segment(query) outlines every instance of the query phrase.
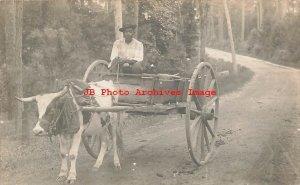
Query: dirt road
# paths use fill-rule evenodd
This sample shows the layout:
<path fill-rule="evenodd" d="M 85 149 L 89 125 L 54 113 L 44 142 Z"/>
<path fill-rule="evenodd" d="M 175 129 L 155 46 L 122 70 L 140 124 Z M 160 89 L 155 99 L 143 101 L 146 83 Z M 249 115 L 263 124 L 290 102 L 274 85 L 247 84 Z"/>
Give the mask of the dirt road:
<path fill-rule="evenodd" d="M 111 153 L 106 157 L 103 165 L 97 173 L 90 170 L 94 161 L 85 151 L 81 150 L 77 166 L 78 174 L 76 184 L 87 185 L 179 185 L 259 185 L 300 185 L 300 79 L 300 70 L 279 66 L 248 57 L 237 56 L 238 62 L 242 65 L 246 66 L 255 72 L 253 79 L 242 88 L 235 92 L 221 97 L 220 104 L 220 114 L 219 141 L 222 145 L 218 147 L 217 154 L 212 162 L 198 168 L 191 161 L 187 148 L 184 126 L 184 120 L 179 114 L 166 117 L 162 116 L 156 118 L 150 126 L 143 123 L 136 124 L 134 129 L 129 124 L 125 127 L 124 134 L 127 154 L 121 171 L 114 171 Z M 60 166 L 51 164 L 42 167 L 38 173 L 25 175 L 15 174 L 14 184 L 27 184 L 31 185 L 40 184 L 48 185 L 56 184 L 55 179 Z M 224 52 L 208 49 L 209 56 L 230 60 L 230 55 Z"/>

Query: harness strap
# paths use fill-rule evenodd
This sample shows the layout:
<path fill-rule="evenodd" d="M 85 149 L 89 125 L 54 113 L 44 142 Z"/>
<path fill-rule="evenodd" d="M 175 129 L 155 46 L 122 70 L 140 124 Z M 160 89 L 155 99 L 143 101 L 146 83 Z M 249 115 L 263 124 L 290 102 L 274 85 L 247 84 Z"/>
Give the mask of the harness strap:
<path fill-rule="evenodd" d="M 76 112 L 79 110 L 80 110 L 80 108 L 75 98 L 71 88 L 69 88 L 69 92 L 73 100 L 73 102 L 75 105 L 77 109 Z M 72 84 L 71 83 L 71 85 L 72 85 Z"/>

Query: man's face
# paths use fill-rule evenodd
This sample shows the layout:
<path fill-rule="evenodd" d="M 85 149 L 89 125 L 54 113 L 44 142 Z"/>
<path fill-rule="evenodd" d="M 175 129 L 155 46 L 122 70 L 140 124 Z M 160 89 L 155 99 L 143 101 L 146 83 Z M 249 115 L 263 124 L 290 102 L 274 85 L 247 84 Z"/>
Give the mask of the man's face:
<path fill-rule="evenodd" d="M 126 43 L 130 43 L 132 40 L 134 34 L 134 30 L 131 28 L 126 29 L 124 30 L 123 35 L 125 39 Z"/>

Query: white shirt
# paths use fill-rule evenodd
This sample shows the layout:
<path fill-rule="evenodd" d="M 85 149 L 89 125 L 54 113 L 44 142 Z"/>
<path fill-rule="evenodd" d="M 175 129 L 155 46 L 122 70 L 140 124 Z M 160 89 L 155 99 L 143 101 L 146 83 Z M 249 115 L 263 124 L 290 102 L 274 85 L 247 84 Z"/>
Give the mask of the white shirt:
<path fill-rule="evenodd" d="M 125 38 L 121 38 L 123 39 L 116 40 L 113 45 L 112 51 L 110 59 L 111 61 L 117 57 L 119 57 L 125 59 L 134 60 L 139 61 L 137 62 L 143 61 L 143 44 L 139 41 L 133 38 L 133 39 L 128 45 L 125 41 Z M 110 64 L 109 67 L 111 64 L 110 62 Z"/>

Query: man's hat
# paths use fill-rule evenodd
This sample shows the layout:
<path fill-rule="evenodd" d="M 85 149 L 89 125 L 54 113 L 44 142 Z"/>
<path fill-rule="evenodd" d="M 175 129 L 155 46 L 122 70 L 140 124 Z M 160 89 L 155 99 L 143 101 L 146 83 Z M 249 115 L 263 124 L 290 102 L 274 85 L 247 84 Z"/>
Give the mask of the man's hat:
<path fill-rule="evenodd" d="M 131 29 L 129 28 L 135 29 L 136 27 L 136 25 L 130 24 L 129 25 L 125 25 L 121 28 L 118 30 L 121 32 L 123 32 L 127 29 Z"/>

